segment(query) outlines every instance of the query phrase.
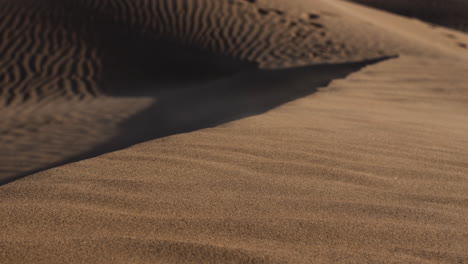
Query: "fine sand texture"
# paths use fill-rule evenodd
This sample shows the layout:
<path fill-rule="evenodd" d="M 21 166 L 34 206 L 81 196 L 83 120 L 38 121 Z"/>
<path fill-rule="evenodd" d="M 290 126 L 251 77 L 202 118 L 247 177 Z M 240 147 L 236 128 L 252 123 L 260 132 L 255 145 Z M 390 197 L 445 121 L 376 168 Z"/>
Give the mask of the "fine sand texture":
<path fill-rule="evenodd" d="M 0 263 L 455 263 L 468 263 L 468 34 L 340 0 L 137 0 L 40 0 L 0 0 Z"/>

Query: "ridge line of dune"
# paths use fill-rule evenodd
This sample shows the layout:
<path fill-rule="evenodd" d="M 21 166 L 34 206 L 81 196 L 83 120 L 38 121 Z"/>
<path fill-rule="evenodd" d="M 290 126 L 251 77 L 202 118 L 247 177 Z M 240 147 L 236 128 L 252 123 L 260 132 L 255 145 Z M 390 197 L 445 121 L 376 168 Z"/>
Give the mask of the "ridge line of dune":
<path fill-rule="evenodd" d="M 345 0 L 333 0 L 331 1 L 326 1 L 327 3 L 337 7 L 351 16 L 353 16 L 373 24 L 386 30 L 399 34 L 404 37 L 418 42 L 426 46 L 432 46 L 445 53 L 450 54 L 453 58 L 460 59 L 462 58 L 468 60 L 468 50 L 464 49 L 459 49 L 447 48 L 447 39 L 443 43 L 438 39 L 427 37 L 427 32 L 435 31 L 429 24 L 423 21 L 412 21 L 412 23 L 420 25 L 404 26 L 400 26 L 397 24 L 408 24 L 408 18 L 378 10 L 373 10 L 369 12 L 372 8 L 358 4 L 348 2 Z M 444 31 L 464 39 L 468 44 L 468 34 L 446 28 Z M 385 21 L 390 19 L 391 15 L 392 23 Z"/>

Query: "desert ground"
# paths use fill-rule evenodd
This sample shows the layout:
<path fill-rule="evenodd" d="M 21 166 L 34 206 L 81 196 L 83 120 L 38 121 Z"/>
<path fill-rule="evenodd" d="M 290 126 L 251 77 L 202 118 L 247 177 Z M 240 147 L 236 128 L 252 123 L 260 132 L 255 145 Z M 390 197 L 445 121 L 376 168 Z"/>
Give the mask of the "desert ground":
<path fill-rule="evenodd" d="M 0 0 L 0 263 L 455 263 L 468 263 L 468 48 L 467 19 L 428 15 L 438 11 L 440 0 L 433 4 L 374 1 L 314 0 Z M 442 8 L 440 14 L 457 14 L 464 8 L 459 0 Z"/>

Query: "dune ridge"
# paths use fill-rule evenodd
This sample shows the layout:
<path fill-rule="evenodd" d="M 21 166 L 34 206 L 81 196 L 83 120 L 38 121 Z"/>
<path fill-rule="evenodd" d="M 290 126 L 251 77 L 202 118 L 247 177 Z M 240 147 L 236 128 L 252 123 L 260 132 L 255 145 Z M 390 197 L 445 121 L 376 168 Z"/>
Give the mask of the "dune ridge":
<path fill-rule="evenodd" d="M 106 150 L 115 150 L 141 141 L 137 132 L 133 140 L 126 138 L 122 144 L 105 144 L 122 131 L 127 120 L 148 107 L 171 90 L 184 89 L 231 76 L 240 72 L 303 66 L 312 64 L 357 62 L 396 54 L 401 41 L 387 41 L 388 49 L 379 48 L 379 41 L 369 41 L 364 38 L 346 39 L 348 33 L 340 28 L 343 24 L 356 28 L 366 28 L 380 35 L 379 30 L 356 20 L 347 21 L 347 17 L 327 15 L 328 5 L 318 1 L 310 12 L 295 13 L 275 6 L 246 1 L 230 1 L 198 0 L 190 1 L 144 0 L 129 2 L 120 0 L 90 1 L 59 1 L 1 0 L 0 31 L 2 35 L 0 46 L 0 110 L 2 115 L 0 165 L 0 179 L 13 178 L 83 157 L 89 157 L 89 153 L 104 153 L 95 149 L 104 144 Z M 21 143 L 12 145 L 13 139 Z M 144 130 L 144 126 L 135 129 Z"/>

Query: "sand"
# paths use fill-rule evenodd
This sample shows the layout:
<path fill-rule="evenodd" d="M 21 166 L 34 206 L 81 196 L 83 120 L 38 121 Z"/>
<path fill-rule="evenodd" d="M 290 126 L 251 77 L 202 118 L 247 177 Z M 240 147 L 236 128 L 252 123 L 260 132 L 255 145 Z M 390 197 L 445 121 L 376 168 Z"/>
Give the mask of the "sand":
<path fill-rule="evenodd" d="M 433 24 L 433 26 L 439 25 L 456 29 L 466 32 L 468 32 L 468 19 L 466 15 L 468 11 L 468 2 L 461 0 L 415 0 L 411 1 L 394 0 L 390 1 L 382 0 L 349 0 L 351 1 L 381 9 L 407 16 L 424 20 Z"/>
<path fill-rule="evenodd" d="M 0 41 L 0 118 L 0 179 L 0 263 L 435 263 L 468 263 L 468 74 L 468 50 L 459 43 L 468 43 L 467 34 L 342 1 L 301 0 L 289 1 L 100 1 L 21 1 L 1 0 Z"/>

